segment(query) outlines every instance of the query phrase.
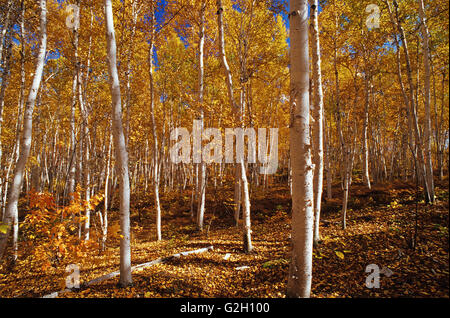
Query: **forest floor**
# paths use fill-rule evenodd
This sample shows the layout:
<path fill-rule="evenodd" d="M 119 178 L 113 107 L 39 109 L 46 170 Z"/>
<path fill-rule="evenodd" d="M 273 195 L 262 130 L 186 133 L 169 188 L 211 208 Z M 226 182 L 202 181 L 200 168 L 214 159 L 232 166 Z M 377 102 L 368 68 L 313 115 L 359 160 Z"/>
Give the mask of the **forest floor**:
<path fill-rule="evenodd" d="M 285 186 L 273 185 L 268 191 L 254 190 L 252 194 L 252 222 L 254 253 L 246 254 L 242 252 L 242 231 L 233 224 L 231 187 L 226 191 L 208 193 L 204 232 L 198 232 L 190 217 L 190 194 L 172 193 L 162 197 L 163 216 L 162 221 L 163 241 L 156 242 L 153 206 L 153 196 L 149 194 L 133 200 L 132 227 L 132 264 L 136 265 L 179 252 L 188 251 L 212 245 L 215 250 L 173 259 L 164 264 L 155 265 L 133 273 L 133 287 L 118 288 L 118 276 L 73 292 L 64 293 L 61 297 L 285 297 L 290 255 L 290 208 L 289 189 Z M 351 187 L 346 231 L 341 229 L 340 220 L 341 191 L 338 185 L 333 188 L 335 199 L 324 200 L 321 218 L 322 243 L 314 249 L 313 266 L 312 297 L 449 297 L 449 194 L 448 179 L 436 185 L 437 202 L 435 206 L 426 205 L 420 197 L 416 197 L 416 185 L 397 182 L 375 186 L 370 190 L 355 181 Z M 15 269 L 0 266 L 0 297 L 39 297 L 63 289 L 66 275 L 65 264 L 45 270 L 24 255 L 20 255 Z M 110 238 L 106 251 L 80 259 L 81 283 L 119 269 L 119 242 L 117 238 Z M 376 264 L 381 271 L 379 288 L 366 288 L 366 278 L 371 274 L 365 270 L 369 264 Z M 118 220 L 117 212 L 111 211 L 112 224 Z M 414 235 L 416 244 L 412 249 Z M 228 252 L 231 257 L 223 259 Z"/>

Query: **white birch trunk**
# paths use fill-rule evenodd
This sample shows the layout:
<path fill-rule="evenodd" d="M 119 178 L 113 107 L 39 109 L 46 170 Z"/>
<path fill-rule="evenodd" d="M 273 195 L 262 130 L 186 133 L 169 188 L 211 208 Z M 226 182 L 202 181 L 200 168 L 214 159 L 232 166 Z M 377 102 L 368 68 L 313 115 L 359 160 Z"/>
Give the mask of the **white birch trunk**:
<path fill-rule="evenodd" d="M 206 4 L 203 0 L 201 4 L 200 15 L 199 45 L 199 56 L 198 79 L 199 83 L 198 92 L 198 98 L 200 109 L 201 133 L 203 135 L 204 121 L 203 98 L 204 92 L 204 39 L 205 25 L 204 16 Z M 206 183 L 206 168 L 205 163 L 203 161 L 199 164 L 200 176 L 198 209 L 197 212 L 197 224 L 200 231 L 202 231 L 203 227 L 205 207 Z"/>
<path fill-rule="evenodd" d="M 125 287 L 132 284 L 131 267 L 130 227 L 130 191 L 128 165 L 128 153 L 126 148 L 122 120 L 122 114 L 120 86 L 117 68 L 116 53 L 116 46 L 112 6 L 111 0 L 105 0 L 105 11 L 107 48 L 109 79 L 112 98 L 112 124 L 115 150 L 115 154 L 117 162 L 116 167 L 119 178 L 120 208 L 120 224 L 121 230 L 120 253 L 120 278 L 119 282 L 121 286 Z"/>
<path fill-rule="evenodd" d="M 363 131 L 362 149 L 363 153 L 363 179 L 369 189 L 371 189 L 370 177 L 369 172 L 369 164 L 368 141 L 368 135 L 367 137 L 368 132 L 369 102 L 369 78 L 368 74 L 364 74 L 365 88 L 365 106 L 364 110 Z"/>
<path fill-rule="evenodd" d="M 314 219 L 313 210 L 314 206 L 313 179 L 313 168 L 311 160 L 311 144 L 309 132 L 310 127 L 309 116 L 309 75 L 308 30 L 308 13 L 307 0 L 290 0 L 289 20 L 290 24 L 290 77 L 291 81 L 290 88 L 291 115 L 290 130 L 290 155 L 292 171 L 292 254 L 287 287 L 287 297 L 310 297 L 312 276 L 313 224 Z"/>
<path fill-rule="evenodd" d="M 216 1 L 217 8 L 219 36 L 219 53 L 223 67 L 225 71 L 229 102 L 235 115 L 236 122 L 242 122 L 242 108 L 235 103 L 233 91 L 232 78 L 230 69 L 228 65 L 225 50 L 224 32 L 223 23 L 223 9 L 221 0 Z M 248 253 L 252 251 L 251 237 L 250 212 L 250 202 L 247 178 L 246 177 L 246 172 L 244 160 L 243 154 L 235 168 L 240 171 L 240 179 L 244 198 L 243 201 L 244 209 L 243 207 L 244 229 L 244 251 Z M 235 202 L 236 205 L 241 203 Z"/>
<path fill-rule="evenodd" d="M 161 209 L 159 195 L 160 174 L 159 169 L 159 155 L 157 129 L 155 120 L 154 93 L 154 86 L 153 63 L 154 41 L 154 32 L 155 32 L 153 24 L 155 20 L 153 10 L 152 8 L 151 19 L 152 24 L 151 28 L 151 36 L 149 46 L 149 64 L 150 86 L 150 104 L 151 112 L 152 130 L 154 142 L 154 146 L 153 150 L 154 154 L 154 192 L 155 198 L 156 220 L 156 229 L 157 239 L 159 242 L 162 238 L 161 229 Z"/>
<path fill-rule="evenodd" d="M 14 172 L 13 180 L 8 195 L 8 200 L 5 212 L 5 222 L 8 226 L 6 234 L 0 234 L 0 260 L 3 257 L 7 244 L 8 237 L 11 230 L 11 225 L 14 215 L 18 213 L 17 208 L 19 198 L 24 178 L 25 166 L 27 162 L 30 152 L 32 137 L 32 118 L 38 92 L 41 82 L 44 67 L 47 43 L 47 0 L 40 0 L 39 2 L 41 11 L 40 16 L 40 39 L 39 50 L 36 62 L 36 66 L 32 83 L 27 100 L 24 116 L 24 123 L 22 137 L 19 151 L 19 155 Z"/>
<path fill-rule="evenodd" d="M 312 133 L 314 140 L 313 146 L 314 174 L 314 245 L 320 242 L 320 233 L 319 229 L 320 225 L 321 199 L 322 201 L 323 181 L 324 162 L 323 149 L 323 98 L 320 51 L 319 31 L 318 18 L 318 0 L 310 0 L 311 29 L 312 37 L 311 41 L 312 45 L 312 57 L 313 83 L 314 91 L 312 113 L 314 120 L 312 128 Z"/>

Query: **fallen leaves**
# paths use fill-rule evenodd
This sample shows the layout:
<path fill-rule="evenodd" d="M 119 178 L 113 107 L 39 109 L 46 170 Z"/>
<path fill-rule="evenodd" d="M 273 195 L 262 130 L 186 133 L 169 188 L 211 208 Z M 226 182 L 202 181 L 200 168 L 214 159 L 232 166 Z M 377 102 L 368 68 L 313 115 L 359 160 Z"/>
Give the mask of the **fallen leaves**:
<path fill-rule="evenodd" d="M 345 257 L 343 253 L 339 251 L 335 251 L 335 253 L 339 258 L 343 260 Z"/>
<path fill-rule="evenodd" d="M 286 196 L 290 191 L 286 188 L 274 188 L 262 195 L 255 191 L 253 219 L 254 254 L 243 254 L 241 231 L 234 226 L 232 216 L 225 213 L 213 221 L 209 235 L 196 231 L 188 215 L 181 212 L 168 215 L 163 213 L 163 234 L 166 239 L 157 243 L 153 238 L 154 228 L 153 215 L 143 218 L 143 222 L 132 224 L 136 239 L 132 247 L 132 261 L 135 265 L 169 255 L 210 245 L 215 247 L 214 251 L 172 259 L 165 264 L 158 264 L 133 273 L 133 288 L 117 288 L 118 277 L 87 287 L 77 292 L 70 292 L 59 297 L 143 297 L 147 298 L 168 297 L 284 297 L 290 258 L 290 218 L 288 214 L 288 205 L 276 202 L 282 194 Z M 413 215 L 414 202 L 405 202 L 411 194 L 398 188 L 389 202 L 398 201 L 395 209 L 385 205 L 356 209 L 350 214 L 347 230 L 342 231 L 339 221 L 339 211 L 324 212 L 321 231 L 322 241 L 313 251 L 313 274 L 312 297 L 449 297 L 448 250 L 448 238 L 443 235 L 448 229 L 448 202 L 442 202 L 433 207 L 419 209 L 420 229 L 416 251 L 407 248 L 405 240 L 411 228 L 409 221 Z M 19 255 L 19 260 L 13 272 L 0 267 L 0 297 L 40 297 L 61 288 L 67 275 L 64 265 L 43 264 L 30 256 Z M 112 234 L 110 247 L 101 254 L 93 253 L 88 249 L 79 252 L 85 256 L 80 258 L 80 279 L 82 283 L 117 270 L 119 262 L 119 250 L 116 244 L 117 237 Z M 368 289 L 365 284 L 367 274 L 365 270 L 368 264 L 377 264 L 380 269 L 380 288 Z M 111 215 L 109 233 L 120 233 L 116 216 Z M 206 206 L 214 206 L 209 200 Z"/>

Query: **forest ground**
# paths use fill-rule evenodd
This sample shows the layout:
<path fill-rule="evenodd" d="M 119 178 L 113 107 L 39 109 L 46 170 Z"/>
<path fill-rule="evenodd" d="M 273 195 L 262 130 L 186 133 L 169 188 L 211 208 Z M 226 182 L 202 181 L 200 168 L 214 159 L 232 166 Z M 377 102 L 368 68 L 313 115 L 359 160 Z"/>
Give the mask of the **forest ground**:
<path fill-rule="evenodd" d="M 132 199 L 132 261 L 134 265 L 182 252 L 212 245 L 214 250 L 199 254 L 184 256 L 133 273 L 133 287 L 118 288 L 118 276 L 74 292 L 64 293 L 62 297 L 285 297 L 290 255 L 290 202 L 289 189 L 285 186 L 272 185 L 266 192 L 261 189 L 252 191 L 252 222 L 254 253 L 245 255 L 242 251 L 242 231 L 233 225 L 232 186 L 219 192 L 208 190 L 205 229 L 200 234 L 190 217 L 190 193 L 178 192 L 162 195 L 162 226 L 163 240 L 156 243 L 152 193 Z M 420 194 L 416 197 L 416 185 L 397 181 L 376 185 L 370 190 L 356 180 L 351 186 L 346 230 L 341 230 L 340 219 L 341 190 L 337 183 L 333 188 L 333 199 L 323 201 L 321 220 L 321 234 L 323 241 L 314 249 L 313 266 L 312 297 L 449 297 L 449 188 L 447 179 L 436 184 L 437 205 L 426 205 Z M 63 265 L 44 271 L 28 257 L 21 255 L 14 269 L 0 267 L 0 297 L 39 297 L 63 289 L 67 274 Z M 81 283 L 119 269 L 119 239 L 109 238 L 106 251 L 80 260 Z M 366 266 L 370 264 L 377 264 L 382 271 L 379 288 L 366 288 Z M 117 211 L 111 211 L 111 225 L 118 222 Z M 417 231 L 415 250 L 410 246 L 416 227 Z M 228 260 L 223 259 L 227 252 L 231 254 Z"/>

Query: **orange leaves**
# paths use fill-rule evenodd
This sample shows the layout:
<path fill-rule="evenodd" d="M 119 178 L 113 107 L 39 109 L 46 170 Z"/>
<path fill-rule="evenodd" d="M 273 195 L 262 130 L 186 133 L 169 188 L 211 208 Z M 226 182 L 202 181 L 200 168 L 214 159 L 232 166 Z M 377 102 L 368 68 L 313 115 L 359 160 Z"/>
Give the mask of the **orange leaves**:
<path fill-rule="evenodd" d="M 110 237 L 116 237 L 116 238 L 120 236 L 120 224 L 117 222 L 110 226 L 109 231 Z"/>
<path fill-rule="evenodd" d="M 29 205 L 30 209 L 35 209 L 47 211 L 52 210 L 56 208 L 56 204 L 53 197 L 50 193 L 46 192 L 40 192 L 31 191 L 28 193 Z"/>
<path fill-rule="evenodd" d="M 24 238 L 34 242 L 30 247 L 34 260 L 42 263 L 42 270 L 47 271 L 58 264 L 74 262 L 86 256 L 88 251 L 98 248 L 95 238 L 100 236 L 96 234 L 94 229 L 91 229 L 91 241 L 83 241 L 78 238 L 78 228 L 83 225 L 87 218 L 84 214 L 86 208 L 94 209 L 100 202 L 103 198 L 102 194 L 96 195 L 88 202 L 81 200 L 80 195 L 81 188 L 77 186 L 77 191 L 72 194 L 72 200 L 68 206 L 62 207 L 57 207 L 55 202 L 53 196 L 46 192 L 42 193 L 32 192 L 28 193 L 29 203 L 29 210 L 21 227 Z"/>
<path fill-rule="evenodd" d="M 290 257 L 290 218 L 285 211 L 289 210 L 287 186 L 268 190 L 264 193 L 254 192 L 253 210 L 254 222 L 255 254 L 245 254 L 241 252 L 241 233 L 230 226 L 230 214 L 217 214 L 207 238 L 204 233 L 196 232 L 187 214 L 182 213 L 184 207 L 189 206 L 189 200 L 185 199 L 185 206 L 174 207 L 173 202 L 184 197 L 178 192 L 162 197 L 165 204 L 171 204 L 171 209 L 174 213 L 169 222 L 163 224 L 163 234 L 174 239 L 157 242 L 150 238 L 149 232 L 153 232 L 154 218 L 143 218 L 139 223 L 131 221 L 137 238 L 133 245 L 133 265 L 142 263 L 208 243 L 218 246 L 213 252 L 189 255 L 133 272 L 134 287 L 122 289 L 116 287 L 117 280 L 107 281 L 90 286 L 82 291 L 66 294 L 61 297 L 284 297 Z M 349 217 L 350 224 L 344 234 L 340 228 L 339 215 L 336 211 L 328 211 L 322 215 L 328 222 L 322 222 L 322 243 L 314 248 L 312 297 L 448 297 L 448 219 L 447 202 L 420 211 L 421 237 L 416 251 L 406 250 L 404 240 L 408 227 L 407 220 L 411 218 L 411 203 L 407 203 L 410 192 L 400 191 L 388 197 L 387 203 L 397 200 L 403 207 L 386 209 L 386 202 L 367 209 L 356 209 Z M 103 254 L 98 254 L 96 248 L 96 234 L 92 226 L 91 241 L 78 240 L 78 232 L 71 232 L 69 227 L 73 225 L 77 231 L 79 224 L 68 213 L 61 222 L 61 214 L 51 210 L 33 212 L 33 217 L 37 217 L 42 231 L 30 226 L 30 218 L 22 228 L 24 237 L 21 248 L 26 247 L 32 254 L 26 261 L 19 257 L 16 270 L 0 277 L 0 297 L 13 296 L 37 297 L 65 288 L 66 264 L 77 263 L 83 270 L 80 280 L 84 282 L 117 270 L 119 262 L 119 244 L 111 244 Z M 380 289 L 368 289 L 364 283 L 368 274 L 364 270 L 369 263 L 392 269 L 393 276 L 381 275 Z M 120 237 L 120 226 L 115 214 L 111 213 L 109 232 L 116 238 Z M 154 197 L 137 198 L 144 209 L 148 208 Z M 33 241 L 26 241 L 32 235 L 36 236 Z M 235 270 L 243 266 L 249 266 L 243 270 Z M 359 193 L 361 200 L 367 194 Z M 388 229 L 394 225 L 398 230 Z M 229 191 L 223 196 L 228 199 Z"/>

